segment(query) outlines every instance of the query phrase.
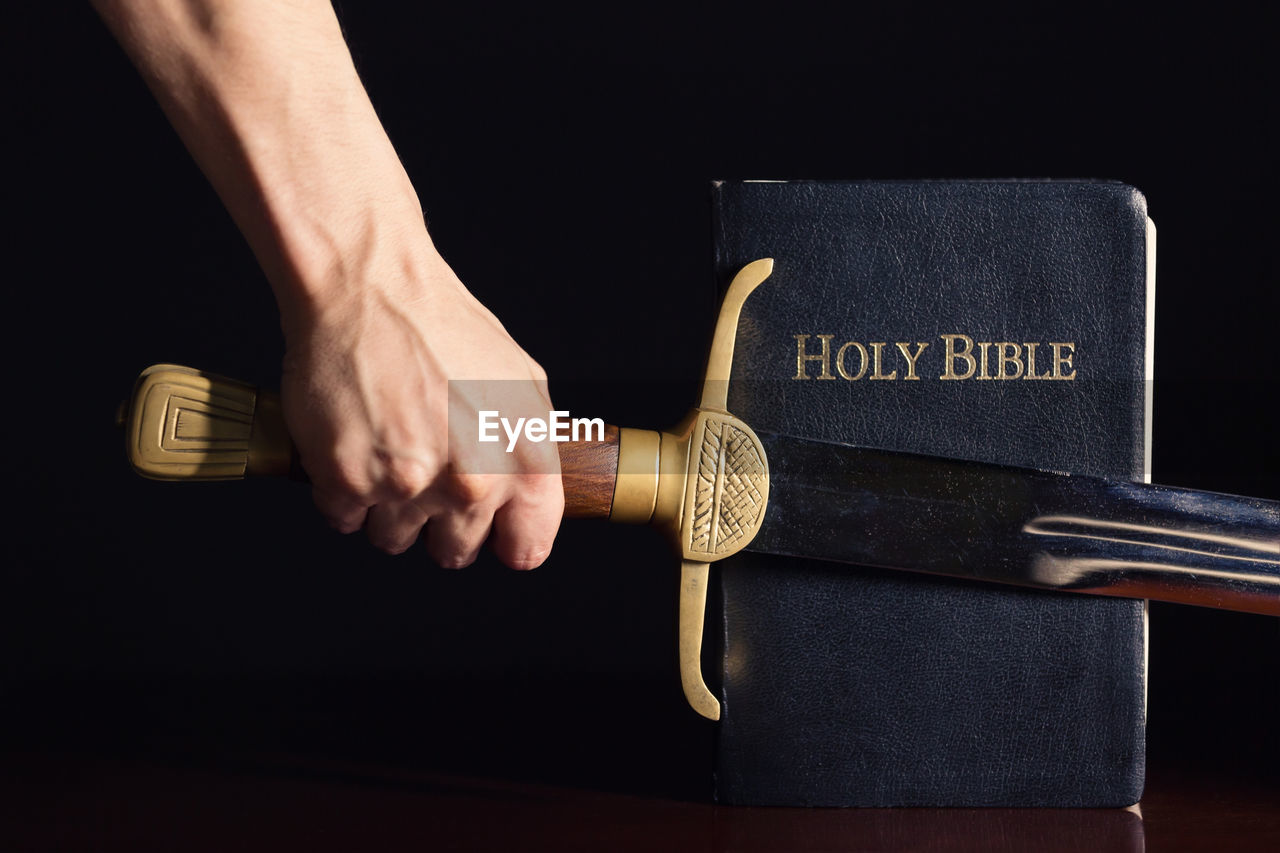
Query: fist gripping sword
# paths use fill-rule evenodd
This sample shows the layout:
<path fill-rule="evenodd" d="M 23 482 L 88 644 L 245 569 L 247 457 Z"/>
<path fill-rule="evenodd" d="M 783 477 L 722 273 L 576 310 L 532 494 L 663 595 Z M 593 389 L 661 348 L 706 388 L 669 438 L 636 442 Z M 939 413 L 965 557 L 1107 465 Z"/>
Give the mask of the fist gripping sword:
<path fill-rule="evenodd" d="M 604 441 L 560 444 L 566 515 L 655 525 L 675 543 L 682 560 L 679 612 L 679 657 L 684 693 L 697 713 L 718 720 L 721 706 L 704 682 L 700 661 L 709 564 L 745 550 L 1072 592 L 1152 599 L 1280 616 L 1280 502 L 856 447 L 781 435 L 758 434 L 726 410 L 727 390 L 740 311 L 746 299 L 772 272 L 773 260 L 763 258 L 744 267 L 733 280 L 720 309 L 699 405 L 669 432 L 607 427 Z M 219 480 L 299 473 L 277 397 L 238 382 L 173 365 L 155 365 L 140 375 L 127 415 L 129 457 L 138 474 L 160 480 Z"/>

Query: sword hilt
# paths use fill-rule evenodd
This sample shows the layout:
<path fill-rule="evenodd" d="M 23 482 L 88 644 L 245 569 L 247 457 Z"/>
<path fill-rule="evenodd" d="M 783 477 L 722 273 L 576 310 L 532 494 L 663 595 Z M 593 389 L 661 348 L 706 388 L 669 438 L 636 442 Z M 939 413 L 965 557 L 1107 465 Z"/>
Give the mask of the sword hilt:
<path fill-rule="evenodd" d="M 307 480 L 286 425 L 279 395 L 227 377 L 175 364 L 156 364 L 141 372 L 124 415 L 128 436 L 128 457 L 135 471 L 143 477 L 166 481 L 220 481 L 262 476 L 286 476 L 300 480 Z M 644 444 L 644 433 L 656 437 L 657 433 L 645 430 L 623 430 L 606 425 L 602 440 L 560 443 L 560 460 L 566 498 L 565 516 L 577 518 L 610 517 L 615 501 L 615 484 L 624 481 L 618 475 L 620 436 L 633 433 L 629 444 Z M 624 501 L 632 494 L 624 490 Z"/>
<path fill-rule="evenodd" d="M 767 468 L 759 441 L 747 425 L 727 413 L 699 409 L 671 432 L 605 426 L 602 440 L 558 442 L 566 518 L 606 518 L 615 522 L 652 524 L 674 535 L 685 558 L 711 562 L 739 551 L 757 528 L 767 494 Z M 218 481 L 260 476 L 286 476 L 306 481 L 286 425 L 279 395 L 233 379 L 179 365 L 156 364 L 141 372 L 126 410 L 129 459 L 135 471 L 146 478 L 168 481 Z M 714 516 L 733 517 L 734 528 L 714 523 Z"/>
<path fill-rule="evenodd" d="M 772 259 L 762 259 L 746 266 L 735 277 L 722 303 L 706 371 L 701 402 L 675 429 L 664 432 L 606 426 L 603 440 L 559 443 L 566 518 L 605 518 L 622 523 L 647 523 L 662 529 L 681 551 L 682 563 L 679 621 L 679 652 L 682 681 L 687 699 L 699 714 L 718 720 L 720 704 L 707 688 L 701 672 L 701 651 L 709 563 L 735 554 L 752 540 L 762 524 L 769 491 L 768 463 L 761 442 L 749 426 L 726 411 L 727 388 L 739 314 L 746 297 L 772 273 Z M 289 476 L 305 480 L 277 395 L 234 380 L 179 365 L 157 364 L 142 371 L 122 419 L 127 426 L 128 456 L 136 472 L 151 479 L 193 481 L 227 480 L 255 476 Z"/>
<path fill-rule="evenodd" d="M 289 436 L 278 397 L 246 383 L 180 365 L 158 363 L 141 372 L 124 410 L 128 457 L 135 471 L 146 478 L 169 481 L 214 481 L 239 479 L 250 476 L 300 476 L 295 449 Z"/>

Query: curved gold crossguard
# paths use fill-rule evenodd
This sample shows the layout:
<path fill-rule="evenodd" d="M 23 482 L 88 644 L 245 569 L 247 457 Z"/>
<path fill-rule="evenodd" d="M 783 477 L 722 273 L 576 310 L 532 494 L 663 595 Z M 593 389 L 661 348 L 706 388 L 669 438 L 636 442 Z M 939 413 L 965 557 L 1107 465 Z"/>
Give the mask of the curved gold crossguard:
<path fill-rule="evenodd" d="M 617 443 L 591 448 L 560 446 L 566 497 L 566 514 L 579 517 L 606 516 L 616 522 L 653 524 L 677 544 L 682 560 L 679 611 L 679 656 L 683 690 L 692 707 L 705 717 L 718 720 L 721 706 L 704 681 L 700 663 L 710 563 L 738 552 L 752 540 L 763 521 L 769 493 L 768 463 L 758 438 L 747 424 L 727 412 L 726 401 L 739 316 L 745 300 L 772 272 L 771 258 L 750 263 L 737 273 L 722 303 L 709 356 L 700 403 L 677 427 L 665 432 L 624 428 L 617 431 Z M 227 480 L 252 475 L 283 475 L 297 472 L 278 397 L 245 384 L 181 366 L 161 364 L 141 373 L 126 415 L 129 458 L 138 474 L 160 480 Z"/>
<path fill-rule="evenodd" d="M 768 464 L 762 446 L 750 426 L 727 412 L 727 393 L 739 317 L 746 298 L 772 273 L 773 259 L 761 259 L 743 267 L 734 278 L 722 302 L 709 355 L 700 403 L 675 429 L 661 433 L 645 430 L 621 429 L 618 471 L 610 519 L 617 521 L 651 523 L 665 531 L 679 546 L 682 559 L 678 626 L 680 673 L 685 696 L 696 712 L 710 719 L 720 719 L 720 703 L 707 687 L 702 673 L 701 656 L 710 563 L 735 554 L 751 541 L 763 520 L 769 492 Z"/>

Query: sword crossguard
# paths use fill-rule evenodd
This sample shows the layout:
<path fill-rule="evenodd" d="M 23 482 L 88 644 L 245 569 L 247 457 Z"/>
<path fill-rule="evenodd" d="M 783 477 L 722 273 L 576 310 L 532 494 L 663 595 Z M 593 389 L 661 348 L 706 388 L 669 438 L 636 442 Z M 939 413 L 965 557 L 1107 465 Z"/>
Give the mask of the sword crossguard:
<path fill-rule="evenodd" d="M 769 490 L 768 463 L 761 442 L 748 425 L 727 412 L 696 409 L 674 430 L 661 433 L 645 430 L 621 429 L 617 479 L 610 520 L 652 524 L 664 532 L 678 547 L 682 561 L 679 608 L 679 656 L 682 686 L 689 703 L 699 714 L 718 720 L 721 705 L 707 687 L 701 670 L 701 653 L 710 563 L 734 555 L 752 541 L 764 518 Z"/>
<path fill-rule="evenodd" d="M 704 377 L 701 403 L 673 430 L 661 433 L 642 430 L 621 429 L 618 467 L 611 520 L 655 524 L 677 542 L 682 560 L 679 611 L 679 661 L 684 694 L 695 711 L 711 720 L 720 719 L 720 703 L 707 687 L 700 664 L 710 563 L 733 555 L 751 542 L 764 519 L 769 493 L 768 461 L 758 437 L 746 423 L 727 412 L 727 391 L 741 310 L 748 296 L 773 273 L 773 259 L 761 259 L 744 266 L 734 277 L 721 304 Z"/>
<path fill-rule="evenodd" d="M 751 542 L 763 521 L 769 494 L 769 471 L 764 449 L 751 427 L 726 411 L 727 391 L 740 311 L 746 299 L 772 272 L 773 260 L 763 259 L 744 266 L 733 279 L 721 305 L 704 378 L 701 404 L 673 429 L 665 432 L 607 427 L 605 442 L 561 444 L 560 459 L 566 499 L 566 517 L 607 517 L 614 522 L 654 524 L 674 542 L 682 559 L 679 611 L 679 657 L 683 690 L 693 709 L 711 719 L 719 719 L 720 703 L 706 686 L 700 665 L 710 563 L 731 556 Z M 157 364 L 141 372 L 125 415 L 129 459 L 139 475 L 158 480 L 225 480 L 257 475 L 302 475 L 277 396 L 244 383 L 178 365 Z"/>

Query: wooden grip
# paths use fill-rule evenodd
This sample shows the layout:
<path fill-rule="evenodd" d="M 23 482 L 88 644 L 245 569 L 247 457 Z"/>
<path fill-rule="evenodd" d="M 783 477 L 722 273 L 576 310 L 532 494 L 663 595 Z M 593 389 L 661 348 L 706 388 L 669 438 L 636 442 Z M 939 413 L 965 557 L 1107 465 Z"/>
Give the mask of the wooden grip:
<path fill-rule="evenodd" d="M 613 425 L 605 425 L 603 441 L 567 442 L 559 445 L 560 464 L 565 498 L 564 517 L 569 518 L 608 518 L 611 511 L 618 469 L 620 429 Z"/>
<path fill-rule="evenodd" d="M 129 458 L 135 470 L 147 478 L 176 481 L 223 480 L 255 476 L 289 476 L 306 479 L 296 461 L 296 453 L 286 427 L 278 396 L 230 379 L 175 365 L 156 365 L 143 372 L 136 385 L 127 416 Z M 602 441 L 565 442 L 558 444 L 565 496 L 565 518 L 606 518 L 610 516 L 619 461 L 620 429 L 606 424 Z"/>

